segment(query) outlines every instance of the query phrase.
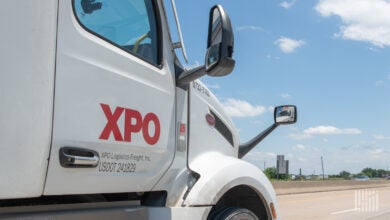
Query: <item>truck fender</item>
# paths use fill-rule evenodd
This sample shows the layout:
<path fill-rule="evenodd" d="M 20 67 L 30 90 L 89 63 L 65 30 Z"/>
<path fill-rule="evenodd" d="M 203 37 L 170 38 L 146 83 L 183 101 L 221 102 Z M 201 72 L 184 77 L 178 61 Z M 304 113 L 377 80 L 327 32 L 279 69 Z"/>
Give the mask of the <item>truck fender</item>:
<path fill-rule="evenodd" d="M 263 201 L 267 203 L 266 207 L 269 207 L 270 203 L 272 202 L 277 212 L 276 195 L 271 183 L 261 170 L 254 165 L 240 159 L 213 152 L 203 154 L 196 158 L 189 164 L 190 169 L 201 175 L 199 179 L 188 194 L 183 203 L 184 206 L 198 206 L 215 205 L 223 195 L 231 189 L 237 186 L 247 186 L 253 189 Z"/>

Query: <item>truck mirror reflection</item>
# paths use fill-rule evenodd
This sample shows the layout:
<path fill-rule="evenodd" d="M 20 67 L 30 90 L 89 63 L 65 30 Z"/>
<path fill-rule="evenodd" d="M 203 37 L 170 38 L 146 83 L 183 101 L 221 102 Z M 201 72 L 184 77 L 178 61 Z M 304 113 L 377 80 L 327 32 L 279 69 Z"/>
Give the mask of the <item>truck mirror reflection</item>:
<path fill-rule="evenodd" d="M 280 125 L 287 124 L 291 124 L 296 123 L 297 117 L 297 113 L 296 106 L 290 105 L 286 105 L 282 106 L 279 106 L 275 108 L 274 113 L 274 122 Z"/>

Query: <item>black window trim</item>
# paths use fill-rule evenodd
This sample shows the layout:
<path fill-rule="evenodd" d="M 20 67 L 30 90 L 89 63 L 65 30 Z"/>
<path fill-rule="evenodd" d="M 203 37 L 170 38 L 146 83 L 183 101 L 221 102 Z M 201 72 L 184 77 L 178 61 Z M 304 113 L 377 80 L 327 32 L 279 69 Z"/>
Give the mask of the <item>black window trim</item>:
<path fill-rule="evenodd" d="M 137 54 L 136 54 L 129 50 L 124 49 L 123 47 L 112 41 L 102 36 L 86 27 L 79 19 L 76 12 L 75 5 L 75 0 L 72 0 L 72 8 L 73 14 L 78 23 L 84 30 L 93 35 L 101 39 L 130 54 L 131 55 L 136 57 L 160 69 L 160 70 L 164 67 L 163 63 L 163 42 L 162 38 L 163 32 L 162 34 L 161 15 L 158 6 L 158 4 L 156 0 L 150 0 L 152 3 L 154 14 L 156 24 L 157 34 L 157 58 L 158 62 L 154 63 L 148 60 Z M 150 18 L 149 12 L 148 14 L 148 18 Z"/>

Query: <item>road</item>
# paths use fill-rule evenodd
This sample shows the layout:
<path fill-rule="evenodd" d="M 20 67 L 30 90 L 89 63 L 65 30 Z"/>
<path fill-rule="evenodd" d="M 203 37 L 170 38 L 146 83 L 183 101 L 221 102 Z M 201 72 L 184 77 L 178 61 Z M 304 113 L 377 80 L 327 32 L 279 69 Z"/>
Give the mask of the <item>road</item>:
<path fill-rule="evenodd" d="M 312 193 L 306 193 L 286 195 L 279 195 L 278 200 L 280 211 L 280 216 L 282 220 L 301 220 L 305 219 L 328 220 L 363 220 L 367 219 L 374 220 L 390 220 L 390 187 L 380 187 L 378 188 L 373 188 L 354 190 L 348 190 Z"/>

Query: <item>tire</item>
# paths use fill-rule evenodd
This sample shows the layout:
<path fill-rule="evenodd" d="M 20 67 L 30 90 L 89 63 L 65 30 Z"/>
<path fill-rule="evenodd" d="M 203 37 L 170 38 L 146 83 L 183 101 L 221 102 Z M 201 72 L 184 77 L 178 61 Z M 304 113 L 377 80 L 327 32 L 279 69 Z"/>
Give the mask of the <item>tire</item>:
<path fill-rule="evenodd" d="M 253 212 L 249 210 L 244 208 L 232 207 L 215 207 L 211 212 L 207 220 L 259 220 L 259 219 Z"/>

